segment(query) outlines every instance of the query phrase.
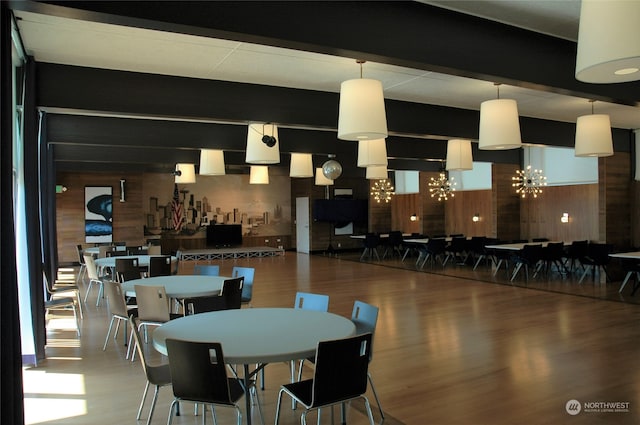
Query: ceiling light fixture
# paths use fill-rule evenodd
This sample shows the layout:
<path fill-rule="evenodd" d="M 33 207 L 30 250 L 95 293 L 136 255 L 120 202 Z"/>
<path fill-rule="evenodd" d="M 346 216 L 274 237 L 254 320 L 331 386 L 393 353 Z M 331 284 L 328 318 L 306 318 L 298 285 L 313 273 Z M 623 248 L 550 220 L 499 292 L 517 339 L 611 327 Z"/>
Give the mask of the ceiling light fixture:
<path fill-rule="evenodd" d="M 259 123 L 253 123 L 248 126 L 246 153 L 245 162 L 252 164 L 276 164 L 280 162 L 280 156 L 278 138 L 278 129 L 276 125 L 267 123 L 263 124 Z"/>
<path fill-rule="evenodd" d="M 516 101 L 512 99 L 500 99 L 499 83 L 495 83 L 497 90 L 497 99 L 481 102 L 480 115 L 479 140 L 479 149 L 484 150 L 503 150 L 520 148 L 522 144 L 520 131 L 518 111 Z"/>
<path fill-rule="evenodd" d="M 374 139 L 372 140 L 360 140 L 358 143 L 357 167 L 382 166 L 387 166 L 388 164 L 386 144 L 386 139 Z"/>
<path fill-rule="evenodd" d="M 391 184 L 389 180 L 385 179 L 381 179 L 374 182 L 374 184 L 371 190 L 371 194 L 378 203 L 384 202 L 387 203 L 391 200 L 394 193 L 394 188 Z"/>
<path fill-rule="evenodd" d="M 327 186 L 334 185 L 334 181 L 333 180 L 328 178 L 324 175 L 323 170 L 322 168 L 316 168 L 315 179 L 315 185 L 322 186 Z"/>
<path fill-rule="evenodd" d="M 588 83 L 614 83 L 640 80 L 640 27 L 637 23 L 640 19 L 640 1 L 621 1 L 582 0 L 580 14 L 575 75 L 577 80 Z"/>
<path fill-rule="evenodd" d="M 344 81 L 341 85 L 339 106 L 338 129 L 338 138 L 342 140 L 368 140 L 386 138 L 388 134 L 382 84 L 377 80 L 362 78 L 362 66 L 364 59 L 355 61 L 360 65 L 360 78 Z"/>
<path fill-rule="evenodd" d="M 224 155 L 222 150 L 208 149 L 201 149 L 200 154 L 199 175 L 226 175 L 225 168 Z"/>
<path fill-rule="evenodd" d="M 386 165 L 381 166 L 370 166 L 366 167 L 366 179 L 372 180 L 387 179 L 388 177 L 388 170 Z"/>
<path fill-rule="evenodd" d="M 578 117 L 576 124 L 575 149 L 575 157 L 604 157 L 613 155 L 613 145 L 610 121 L 609 115 L 603 114 L 594 114 L 594 100 L 590 100 L 591 104 L 591 115 L 586 115 Z"/>
<path fill-rule="evenodd" d="M 447 201 L 449 197 L 453 198 L 455 194 L 453 193 L 457 184 L 454 180 L 454 178 L 448 179 L 447 176 L 446 171 L 442 170 L 439 174 L 438 178 L 431 177 L 429 184 L 428 182 L 430 195 L 433 198 L 437 196 L 439 201 Z"/>
<path fill-rule="evenodd" d="M 343 170 L 341 164 L 337 161 L 333 159 L 336 155 L 331 154 L 327 156 L 331 158 L 324 163 L 323 162 L 322 169 L 322 174 L 328 179 L 334 180 L 341 176 Z"/>
<path fill-rule="evenodd" d="M 297 178 L 305 178 L 314 176 L 313 169 L 312 154 L 306 153 L 291 153 L 290 170 L 290 177 Z"/>
<path fill-rule="evenodd" d="M 453 139 L 448 141 L 446 163 L 446 170 L 457 170 L 461 171 L 473 169 L 473 163 L 471 143 L 471 140 Z"/>
<path fill-rule="evenodd" d="M 251 165 L 250 168 L 250 179 L 249 184 L 269 184 L 269 179 L 268 166 Z"/>
<path fill-rule="evenodd" d="M 546 177 L 542 174 L 542 170 L 532 169 L 531 165 L 529 165 L 523 170 L 516 170 L 516 176 L 512 177 L 513 182 L 511 186 L 516 188 L 516 193 L 520 195 L 522 198 L 526 198 L 527 194 L 531 195 L 535 198 L 542 193 L 542 187 L 547 186 Z"/>
<path fill-rule="evenodd" d="M 195 164 L 183 163 L 177 163 L 173 175 L 175 176 L 174 183 L 179 184 L 190 184 L 196 182 L 195 168 Z"/>

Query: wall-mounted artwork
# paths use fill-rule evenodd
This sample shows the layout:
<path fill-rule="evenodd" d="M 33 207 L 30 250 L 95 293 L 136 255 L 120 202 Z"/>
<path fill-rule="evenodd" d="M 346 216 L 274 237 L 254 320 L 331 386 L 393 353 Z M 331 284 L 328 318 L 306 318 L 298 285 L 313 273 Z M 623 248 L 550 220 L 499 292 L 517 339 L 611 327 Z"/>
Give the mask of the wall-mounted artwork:
<path fill-rule="evenodd" d="M 112 242 L 113 236 L 112 207 L 112 187 L 103 187 L 85 186 L 85 242 L 90 243 L 97 243 Z"/>

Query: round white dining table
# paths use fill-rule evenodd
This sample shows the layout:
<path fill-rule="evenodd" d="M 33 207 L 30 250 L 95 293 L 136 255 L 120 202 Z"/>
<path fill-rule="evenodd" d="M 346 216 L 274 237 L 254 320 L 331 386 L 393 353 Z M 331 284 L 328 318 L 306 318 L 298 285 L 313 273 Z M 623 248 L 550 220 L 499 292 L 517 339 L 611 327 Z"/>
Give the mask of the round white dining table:
<path fill-rule="evenodd" d="M 130 256 L 121 256 L 105 257 L 96 259 L 95 262 L 96 266 L 104 268 L 107 267 L 114 269 L 115 267 L 115 262 L 117 258 L 123 259 L 132 258 L 137 258 L 140 267 L 148 267 L 150 262 L 150 257 L 160 257 L 160 255 L 132 255 Z M 172 268 L 175 269 L 177 264 L 177 257 L 171 255 Z"/>
<path fill-rule="evenodd" d="M 345 338 L 355 334 L 356 328 L 351 320 L 332 313 L 290 308 L 247 308 L 201 313 L 172 320 L 155 329 L 153 333 L 153 344 L 156 350 L 167 355 L 166 339 L 177 339 L 198 342 L 220 342 L 224 353 L 225 361 L 230 364 L 242 364 L 244 368 L 245 389 L 249 389 L 249 380 L 268 363 L 277 362 L 286 362 L 314 356 L 319 341 Z M 249 394 L 245 394 L 247 424 L 251 424 L 250 406 L 251 398 Z M 253 371 L 249 370 L 250 365 L 259 365 Z"/>
<path fill-rule="evenodd" d="M 160 276 L 138 279 L 129 280 L 121 284 L 123 291 L 129 296 L 135 296 L 135 285 L 158 286 L 164 286 L 167 297 L 178 299 L 207 296 L 218 295 L 222 287 L 224 281 L 230 277 L 216 276 L 194 275 L 174 275 L 170 276 Z"/>

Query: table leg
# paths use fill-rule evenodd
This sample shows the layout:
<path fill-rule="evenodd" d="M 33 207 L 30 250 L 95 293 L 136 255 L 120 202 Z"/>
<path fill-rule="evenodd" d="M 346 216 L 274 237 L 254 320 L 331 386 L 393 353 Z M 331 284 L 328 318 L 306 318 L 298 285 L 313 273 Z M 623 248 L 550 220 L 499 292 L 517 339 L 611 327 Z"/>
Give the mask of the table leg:
<path fill-rule="evenodd" d="M 246 421 L 247 425 L 251 425 L 252 421 L 251 401 L 250 384 L 250 380 L 249 364 L 244 364 L 244 385 L 245 395 L 246 417 Z"/>
<path fill-rule="evenodd" d="M 634 272 L 633 271 L 629 271 L 625 277 L 625 278 L 619 290 L 619 293 L 623 293 L 622 292 L 628 281 Z"/>

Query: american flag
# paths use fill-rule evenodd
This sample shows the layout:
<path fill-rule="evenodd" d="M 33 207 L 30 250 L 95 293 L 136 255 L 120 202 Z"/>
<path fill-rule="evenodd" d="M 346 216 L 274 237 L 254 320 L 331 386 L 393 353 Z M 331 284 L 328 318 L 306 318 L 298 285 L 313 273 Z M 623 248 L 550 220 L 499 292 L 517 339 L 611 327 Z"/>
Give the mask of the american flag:
<path fill-rule="evenodd" d="M 176 231 L 180 231 L 182 227 L 183 221 L 183 206 L 179 198 L 179 193 L 178 186 L 176 183 L 174 189 L 174 194 L 172 202 L 172 210 L 173 226 Z"/>

